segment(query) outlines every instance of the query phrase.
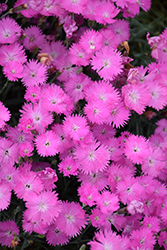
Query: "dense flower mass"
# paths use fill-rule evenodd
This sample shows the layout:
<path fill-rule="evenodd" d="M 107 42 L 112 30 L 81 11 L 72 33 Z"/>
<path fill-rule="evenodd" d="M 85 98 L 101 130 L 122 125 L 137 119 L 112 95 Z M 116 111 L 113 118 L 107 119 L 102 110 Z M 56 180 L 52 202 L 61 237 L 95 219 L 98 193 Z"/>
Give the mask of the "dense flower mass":
<path fill-rule="evenodd" d="M 167 95 L 167 27 L 160 35 L 151 37 L 147 32 L 146 39 L 151 49 L 150 56 L 145 52 L 145 48 L 139 38 L 136 45 L 143 49 L 141 56 L 145 65 L 140 66 L 133 53 L 133 33 L 136 29 L 143 34 L 138 22 L 133 23 L 134 29 L 130 30 L 132 18 L 139 14 L 140 8 L 147 12 L 151 6 L 151 0 L 61 0 L 16 0 L 14 6 L 10 0 L 0 4 L 0 108 L 0 243 L 4 248 L 21 249 L 52 249 L 133 250 L 167 249 L 167 186 L 167 121 L 166 117 Z M 129 56 L 134 55 L 134 60 Z"/>

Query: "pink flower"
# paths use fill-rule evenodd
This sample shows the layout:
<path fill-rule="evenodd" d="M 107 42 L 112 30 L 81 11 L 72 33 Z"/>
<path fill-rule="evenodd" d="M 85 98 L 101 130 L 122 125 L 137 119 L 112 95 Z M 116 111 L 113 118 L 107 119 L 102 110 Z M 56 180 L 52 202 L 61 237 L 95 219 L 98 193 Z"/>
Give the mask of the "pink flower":
<path fill-rule="evenodd" d="M 92 57 L 92 61 L 91 63 L 93 67 L 92 68 L 97 71 L 101 78 L 103 78 L 106 80 L 113 80 L 118 74 L 122 72 L 123 65 L 122 64 L 122 58 L 120 52 L 118 52 L 110 48 L 109 46 L 105 46 L 105 47 L 95 53 L 95 56 Z"/>
<path fill-rule="evenodd" d="M 165 231 L 161 231 L 160 236 L 159 234 L 158 241 L 159 245 L 164 247 L 165 250 L 167 250 L 167 232 Z"/>
<path fill-rule="evenodd" d="M 85 51 L 88 51 L 86 52 L 92 54 L 96 51 L 100 49 L 101 49 L 102 45 L 102 34 L 101 36 L 100 32 L 93 30 L 89 30 L 84 32 L 83 36 L 81 36 L 79 43 Z"/>
<path fill-rule="evenodd" d="M 87 224 L 87 221 L 85 213 L 81 206 L 77 203 L 71 202 L 72 203 L 64 202 L 62 204 L 62 213 L 61 211 L 56 221 L 57 227 L 68 236 L 73 237 L 80 233 L 81 229 L 85 227 L 85 224 Z"/>
<path fill-rule="evenodd" d="M 19 145 L 19 144 L 23 144 L 22 143 L 27 141 L 28 142 L 32 142 L 33 138 L 33 135 L 28 133 L 22 132 L 24 131 L 19 130 L 18 126 L 14 126 L 16 127 L 10 127 L 10 128 L 6 134 L 7 137 L 10 141 Z"/>
<path fill-rule="evenodd" d="M 109 139 L 114 137 L 116 133 L 116 130 L 110 125 L 106 124 L 98 125 L 96 124 L 92 127 L 91 128 L 93 131 L 93 136 L 99 141 L 103 143 L 107 141 Z"/>
<path fill-rule="evenodd" d="M 72 156 L 68 156 L 64 158 L 58 166 L 59 171 L 62 173 L 63 173 L 64 176 L 66 176 L 70 177 L 70 175 L 77 175 L 78 171 L 78 165 L 76 161 L 74 160 Z"/>
<path fill-rule="evenodd" d="M 0 65 L 5 66 L 5 64 L 10 65 L 8 64 L 10 61 L 14 61 L 16 62 L 20 64 L 18 65 L 25 63 L 26 61 L 26 57 L 25 52 L 23 46 L 19 44 L 16 41 L 14 44 L 6 45 L 2 45 L 0 48 L 0 56 L 1 58 Z"/>
<path fill-rule="evenodd" d="M 124 152 L 128 159 L 130 159 L 133 163 L 137 163 L 138 164 L 143 163 L 144 159 L 144 158 L 148 157 L 149 153 L 148 142 L 143 136 L 131 135 L 130 135 L 127 140 L 125 146 Z"/>
<path fill-rule="evenodd" d="M 133 215 L 133 214 L 138 213 L 140 213 L 144 212 L 143 205 L 143 203 L 139 201 L 135 200 L 133 200 L 128 204 L 127 208 L 128 212 Z"/>
<path fill-rule="evenodd" d="M 141 85 L 135 84 L 136 85 L 128 84 L 122 87 L 122 95 L 124 99 L 125 104 L 128 108 L 133 110 L 137 112 L 137 113 L 141 115 L 145 110 L 146 106 L 147 106 L 149 101 L 151 98 L 151 96 L 146 85 L 142 84 Z"/>
<path fill-rule="evenodd" d="M 11 115 L 8 109 L 4 106 L 2 102 L 0 100 L 0 128 L 1 128 L 5 125 L 7 121 L 9 121 Z"/>
<path fill-rule="evenodd" d="M 81 65 L 85 66 L 89 64 L 89 61 L 90 57 L 86 50 L 79 44 L 75 43 L 73 43 L 71 47 L 69 49 L 70 60 L 72 64 L 77 64 L 75 65 L 81 66 Z"/>
<path fill-rule="evenodd" d="M 18 148 L 19 152 L 20 156 L 21 154 L 21 157 L 25 158 L 23 157 L 27 156 L 29 157 L 32 156 L 33 154 L 32 150 L 33 152 L 34 148 L 30 142 L 26 141 L 27 142 L 22 142 L 24 143 L 20 144 Z"/>
<path fill-rule="evenodd" d="M 47 126 L 52 123 L 53 119 L 52 114 L 49 113 L 45 110 L 43 108 L 41 104 L 42 103 L 38 103 L 32 104 L 33 103 L 26 104 L 26 102 L 20 111 L 22 113 L 21 116 L 19 123 L 19 127 L 22 131 L 24 127 L 24 130 L 27 132 L 34 129 L 38 131 L 36 132 L 42 133 Z M 26 127 L 26 131 L 25 129 Z"/>
<path fill-rule="evenodd" d="M 33 51 L 36 47 L 41 48 L 43 47 L 44 43 L 45 39 L 44 41 L 44 36 L 38 26 L 33 26 L 26 28 L 24 31 L 25 39 L 24 37 L 23 44 L 25 48 L 30 50 L 32 53 Z"/>
<path fill-rule="evenodd" d="M 96 200 L 97 204 L 97 207 L 99 207 L 102 213 L 106 214 L 112 212 L 113 212 L 119 209 L 119 203 L 118 205 L 119 200 L 117 195 L 114 194 L 109 191 L 106 190 L 101 193 L 102 194 L 98 196 Z"/>
<path fill-rule="evenodd" d="M 79 167 L 80 170 L 86 173 L 90 173 L 94 172 L 96 173 L 99 171 L 103 171 L 106 167 L 109 161 L 110 157 L 110 155 L 108 149 L 103 145 L 98 144 L 100 143 L 90 143 L 92 144 L 88 144 L 86 148 L 77 147 L 74 154 L 75 154 L 75 159 L 78 161 Z"/>
<path fill-rule="evenodd" d="M 8 205 L 9 207 L 11 196 L 11 188 L 9 184 L 7 183 L 2 182 L 1 184 L 0 182 L 0 211 L 6 209 L 7 209 Z"/>
<path fill-rule="evenodd" d="M 60 145 L 59 139 L 54 132 L 50 130 L 51 131 L 46 131 L 45 133 L 38 135 L 37 136 L 35 142 L 37 149 L 38 154 L 40 154 L 42 156 L 52 156 L 58 153 L 59 151 L 59 143 Z"/>
<path fill-rule="evenodd" d="M 103 250 L 108 249 L 108 250 L 112 249 L 117 250 L 127 250 L 129 246 L 129 242 L 125 239 L 120 237 L 122 236 L 118 235 L 115 235 L 117 234 L 110 231 L 104 230 L 104 232 L 100 230 L 99 232 L 95 233 L 95 237 L 93 241 L 89 242 L 90 248 L 92 250 Z"/>
<path fill-rule="evenodd" d="M 19 37 L 21 33 L 21 29 L 19 25 L 15 22 L 15 20 L 11 18 L 8 15 L 7 17 L 0 20 L 0 43 L 5 44 L 5 43 L 9 43 L 10 44 L 15 42 L 18 37 Z"/>
<path fill-rule="evenodd" d="M 56 176 L 56 171 L 54 170 L 50 167 L 46 167 L 45 169 L 37 172 L 37 177 L 39 177 L 43 185 L 43 190 L 51 191 L 52 189 L 56 187 L 55 183 L 58 179 L 57 174 Z"/>
<path fill-rule="evenodd" d="M 149 228 L 152 233 L 154 233 L 154 234 L 159 232 L 160 231 L 160 227 L 159 218 L 155 216 L 145 216 L 143 221 L 142 222 L 143 227 L 145 227 Z"/>
<path fill-rule="evenodd" d="M 43 187 L 43 186 L 40 180 L 36 175 L 36 173 L 28 171 L 30 172 L 26 173 L 19 172 L 18 176 L 16 177 L 17 183 L 17 185 L 15 185 L 14 190 L 18 197 L 19 198 L 23 199 L 24 201 L 29 200 L 34 193 L 37 194 L 42 191 Z"/>
<path fill-rule="evenodd" d="M 94 186 L 88 182 L 86 183 L 82 183 L 82 184 L 78 189 L 78 193 L 80 197 L 80 201 L 84 204 L 91 206 L 95 205 L 96 201 L 97 200 L 99 195 L 98 190 L 96 187 L 97 186 Z"/>
<path fill-rule="evenodd" d="M 0 163 L 2 166 L 5 165 L 10 165 L 10 166 L 14 164 L 16 162 L 18 162 L 18 150 L 16 144 L 7 139 L 3 138 L 0 138 Z"/>
<path fill-rule="evenodd" d="M 130 244 L 132 250 L 133 249 L 143 249 L 152 250 L 154 247 L 154 245 L 156 242 L 155 238 L 152 235 L 152 233 L 149 228 L 142 228 L 139 230 L 132 231 L 131 238 L 130 236 L 131 246 Z"/>
<path fill-rule="evenodd" d="M 19 229 L 15 222 L 11 220 L 7 220 L 9 221 L 0 222 L 0 242 L 1 244 L 9 247 L 10 249 L 11 245 L 11 241 L 16 237 L 17 237 L 18 234 L 19 236 Z"/>
<path fill-rule="evenodd" d="M 46 82 L 47 78 L 47 68 L 42 64 L 37 61 L 33 60 L 29 61 L 24 67 L 23 76 L 23 80 L 22 78 L 23 83 L 27 86 L 32 86 L 36 85 L 43 84 Z"/>
<path fill-rule="evenodd" d="M 27 216 L 29 220 L 34 221 L 38 221 L 38 222 L 42 220 L 43 223 L 47 225 L 49 225 L 59 214 L 61 210 L 61 206 L 60 203 L 57 198 L 57 194 L 53 193 L 55 192 L 47 191 L 45 191 L 39 194 L 34 193 L 31 195 L 31 199 L 28 199 L 26 203 L 27 211 Z"/>
<path fill-rule="evenodd" d="M 79 13 L 83 13 L 82 12 L 88 1 L 89 0 L 62 0 L 61 3 L 62 7 L 66 9 L 68 11 L 79 14 Z"/>
<path fill-rule="evenodd" d="M 3 71 L 5 75 L 9 80 L 14 81 L 18 80 L 18 78 L 22 78 L 24 74 L 23 73 L 23 66 L 22 64 L 15 61 L 10 61 L 4 65 L 3 70 Z"/>
<path fill-rule="evenodd" d="M 75 21 L 72 19 L 71 18 L 71 17 L 67 15 L 65 19 L 65 23 L 63 25 L 64 30 L 66 34 L 66 36 L 69 40 L 71 38 L 73 34 L 78 28 Z"/>
<path fill-rule="evenodd" d="M 70 137 L 71 138 L 75 141 L 78 141 L 84 139 L 84 138 L 89 132 L 89 128 L 86 121 L 85 117 L 81 116 L 77 116 L 72 115 L 74 116 L 68 116 L 63 123 L 63 128 L 65 135 Z"/>
<path fill-rule="evenodd" d="M 41 98 L 41 92 L 40 94 L 41 89 L 40 86 L 36 85 L 38 86 L 28 86 L 26 90 L 26 92 L 24 96 L 24 97 L 27 101 L 28 102 L 37 103 Z"/>
<path fill-rule="evenodd" d="M 115 34 L 114 39 L 117 38 L 116 40 L 118 40 L 119 45 L 121 42 L 128 41 L 130 37 L 129 26 L 129 22 L 125 21 L 127 20 L 116 19 L 114 23 L 110 26 L 109 27 L 109 28 L 112 32 L 113 30 Z"/>
<path fill-rule="evenodd" d="M 56 224 L 52 224 L 47 228 L 48 230 L 46 235 L 46 239 L 48 243 L 49 244 L 54 246 L 58 245 L 62 245 L 61 246 L 68 243 L 69 242 L 69 238 L 66 233 L 62 232 Z"/>

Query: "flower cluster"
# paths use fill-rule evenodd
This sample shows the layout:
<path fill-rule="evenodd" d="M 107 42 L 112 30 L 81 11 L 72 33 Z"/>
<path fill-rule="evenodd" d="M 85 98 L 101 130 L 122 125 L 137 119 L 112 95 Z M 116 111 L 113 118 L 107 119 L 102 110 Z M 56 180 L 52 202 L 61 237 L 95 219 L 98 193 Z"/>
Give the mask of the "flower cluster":
<path fill-rule="evenodd" d="M 19 83 L 24 90 L 24 103 L 18 110 L 20 116 L 17 122 L 12 123 L 13 115 L 4 103 L 0 101 L 0 210 L 12 211 L 13 206 L 9 207 L 14 195 L 17 202 L 22 200 L 21 223 L 12 215 L 9 221 L 5 216 L 0 224 L 0 243 L 8 247 L 14 247 L 19 244 L 24 248 L 24 239 L 29 235 L 30 239 L 35 235 L 45 235 L 47 243 L 54 246 L 67 244 L 72 239 L 88 229 L 90 225 L 94 228 L 95 234 L 93 238 L 86 240 L 91 250 L 113 249 L 133 250 L 137 249 L 152 250 L 156 244 L 167 249 L 166 231 L 167 225 L 167 186 L 167 120 L 163 118 L 157 120 L 155 130 L 148 136 L 138 135 L 122 129 L 127 125 L 133 115 L 147 117 L 151 118 L 167 106 L 167 29 L 160 35 L 156 37 L 151 37 L 147 34 L 148 43 L 152 50 L 151 55 L 154 60 L 144 68 L 143 66 L 134 67 L 130 64 L 129 49 L 127 41 L 131 35 L 128 20 L 115 18 L 121 13 L 124 18 L 133 17 L 139 13 L 140 6 L 145 12 L 151 7 L 151 1 L 121 0 L 112 1 L 102 0 L 64 0 L 60 1 L 54 0 L 17 0 L 12 9 L 7 10 L 5 4 L 0 4 L 0 13 L 7 11 L 6 16 L 0 16 L 0 49 L 2 77 L 7 80 L 5 84 Z M 66 188 L 61 192 L 57 187 L 61 178 L 72 181 L 75 177 L 76 183 L 77 198 L 63 196 Z M 34 20 L 28 28 L 24 22 L 17 21 L 20 16 L 28 21 Z M 20 213 L 18 205 L 14 210 L 15 214 Z M 31 240 L 26 241 L 31 245 Z M 124 51 L 120 50 L 123 45 Z"/>

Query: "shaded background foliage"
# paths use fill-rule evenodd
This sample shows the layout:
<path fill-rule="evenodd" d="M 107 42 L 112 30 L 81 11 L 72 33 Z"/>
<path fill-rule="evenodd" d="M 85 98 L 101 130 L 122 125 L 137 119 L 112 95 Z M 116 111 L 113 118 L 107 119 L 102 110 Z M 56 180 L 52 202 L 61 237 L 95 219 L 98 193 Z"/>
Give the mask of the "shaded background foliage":
<path fill-rule="evenodd" d="M 153 0 L 151 9 L 147 12 L 141 10 L 139 15 L 134 18 L 129 18 L 131 36 L 129 41 L 130 51 L 129 56 L 134 59 L 131 64 L 134 66 L 139 66 L 141 65 L 146 66 L 153 61 L 150 55 L 151 51 L 146 39 L 147 32 L 149 32 L 151 36 L 159 35 L 167 26 L 167 0 L 160 1 L 158 0 Z M 9 125 L 13 126 L 17 125 L 19 117 L 19 112 L 24 102 L 24 98 L 25 88 L 20 81 L 16 82 L 9 82 L 4 76 L 1 67 L 0 69 L 0 99 L 6 107 L 8 107 L 12 115 Z M 86 242 L 91 240 L 94 234 L 94 227 L 88 226 L 81 235 L 70 241 L 67 246 L 58 246 L 54 247 L 46 245 L 45 237 L 34 234 L 30 235 L 26 234 L 22 234 L 20 243 L 18 249 L 35 250 L 41 250 L 45 249 L 52 250 L 59 250 L 78 249 Z M 69 178 L 62 175 L 57 170 L 58 156 L 57 158 L 51 157 L 44 157 L 43 159 L 36 154 L 33 159 L 35 161 L 46 161 L 52 164 L 52 167 L 57 171 L 58 177 L 57 186 L 56 190 L 59 194 L 59 198 L 62 200 L 74 201 L 78 201 L 77 190 L 79 183 L 76 177 Z M 155 111 L 157 115 L 150 120 L 149 121 L 145 115 L 138 115 L 137 113 L 133 112 L 131 117 L 127 125 L 119 130 L 118 131 L 118 136 L 122 130 L 123 131 L 127 130 L 134 134 L 139 134 L 148 137 L 153 133 L 156 126 L 155 124 L 157 120 L 167 116 L 167 109 L 162 111 Z M 7 211 L 0 212 L 0 220 L 9 219 L 9 218 L 14 219 L 21 229 L 22 212 L 25 207 L 24 202 L 20 200 L 12 193 L 12 201 Z M 12 15 L 19 24 L 24 28 L 33 23 L 33 19 L 28 20 L 20 15 L 13 14 Z M 58 27 L 56 18 L 52 17 L 48 17 L 47 20 L 50 28 L 49 32 L 53 30 L 55 34 Z M 8 3 L 9 9 L 13 6 L 15 1 L 10 0 Z M 59 34 L 59 38 L 63 39 L 64 35 L 63 28 Z M 48 31 L 45 26 L 41 26 L 46 35 Z M 6 247 L 0 247 L 0 249 L 9 249 Z M 164 249 L 157 246 L 155 249 Z M 36 55 L 34 51 L 34 55 L 28 55 L 31 57 Z M 85 249 L 90 249 L 87 245 Z M 55 76 L 52 75 L 51 78 Z"/>

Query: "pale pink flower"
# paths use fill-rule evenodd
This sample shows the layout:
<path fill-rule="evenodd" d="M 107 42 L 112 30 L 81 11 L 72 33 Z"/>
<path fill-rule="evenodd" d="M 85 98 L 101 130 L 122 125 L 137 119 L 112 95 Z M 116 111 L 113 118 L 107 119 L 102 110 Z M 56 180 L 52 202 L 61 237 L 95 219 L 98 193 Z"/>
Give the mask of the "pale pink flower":
<path fill-rule="evenodd" d="M 127 208 L 128 212 L 133 215 L 136 213 L 140 213 L 144 212 L 143 205 L 143 203 L 139 201 L 135 200 L 133 200 L 128 204 Z"/>
<path fill-rule="evenodd" d="M 2 182 L 1 184 L 0 182 L 0 211 L 6 209 L 7 209 L 8 205 L 9 206 L 11 198 L 11 188 L 9 184 L 7 183 Z"/>

